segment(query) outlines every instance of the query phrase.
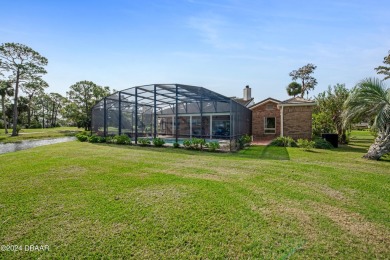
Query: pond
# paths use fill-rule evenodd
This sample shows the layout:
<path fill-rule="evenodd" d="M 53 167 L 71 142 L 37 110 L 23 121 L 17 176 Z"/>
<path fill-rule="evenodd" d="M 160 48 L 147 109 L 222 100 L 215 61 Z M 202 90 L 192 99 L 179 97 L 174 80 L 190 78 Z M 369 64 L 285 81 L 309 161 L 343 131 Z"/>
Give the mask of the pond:
<path fill-rule="evenodd" d="M 64 137 L 60 138 L 49 139 L 31 140 L 27 140 L 17 143 L 12 143 L 0 144 L 0 154 L 1 154 L 23 150 L 32 148 L 40 146 L 48 145 L 58 143 L 67 142 L 76 140 L 76 138 L 74 137 Z"/>

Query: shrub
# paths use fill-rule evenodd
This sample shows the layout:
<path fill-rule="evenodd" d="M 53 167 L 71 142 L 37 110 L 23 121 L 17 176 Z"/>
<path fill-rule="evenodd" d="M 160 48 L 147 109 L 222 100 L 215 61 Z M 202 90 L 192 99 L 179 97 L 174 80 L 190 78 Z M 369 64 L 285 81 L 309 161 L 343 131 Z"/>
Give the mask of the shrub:
<path fill-rule="evenodd" d="M 302 148 L 307 151 L 313 148 L 315 144 L 315 142 L 310 140 L 304 139 L 298 139 L 297 142 L 298 147 L 301 148 Z"/>
<path fill-rule="evenodd" d="M 180 146 L 181 145 L 177 142 L 174 142 L 173 145 L 174 148 L 179 148 Z"/>
<path fill-rule="evenodd" d="M 92 143 L 104 143 L 106 141 L 105 137 L 96 135 L 91 135 L 88 139 L 89 142 Z"/>
<path fill-rule="evenodd" d="M 152 142 L 153 142 L 154 146 L 158 147 L 162 147 L 165 143 L 165 141 L 163 139 L 159 138 L 154 138 Z"/>
<path fill-rule="evenodd" d="M 42 124 L 38 121 L 37 120 L 33 120 L 30 125 L 30 128 L 35 129 L 37 129 L 42 128 Z"/>
<path fill-rule="evenodd" d="M 330 149 L 334 148 L 331 143 L 330 143 L 324 139 L 320 138 L 315 138 L 314 141 L 314 148 L 323 149 Z"/>
<path fill-rule="evenodd" d="M 19 133 L 22 129 L 22 128 L 19 124 L 18 126 L 17 124 L 16 129 L 17 134 L 19 134 Z"/>
<path fill-rule="evenodd" d="M 131 144 L 131 138 L 129 136 L 125 135 L 116 135 L 115 137 L 117 145 L 118 144 Z"/>
<path fill-rule="evenodd" d="M 106 140 L 107 143 L 122 144 L 131 144 L 131 138 L 126 135 L 116 135 L 112 137 L 107 137 Z"/>
<path fill-rule="evenodd" d="M 37 120 L 33 120 L 30 125 L 30 128 L 42 128 L 42 124 Z"/>
<path fill-rule="evenodd" d="M 291 147 L 296 147 L 297 145 L 295 141 L 290 137 L 276 137 L 270 144 L 270 146 Z"/>
<path fill-rule="evenodd" d="M 106 139 L 106 143 L 115 143 L 115 141 L 114 136 L 107 136 Z"/>
<path fill-rule="evenodd" d="M 249 145 L 251 142 L 252 141 L 251 136 L 247 135 L 244 135 L 240 137 L 239 140 L 239 144 L 240 148 L 242 148 Z"/>
<path fill-rule="evenodd" d="M 149 143 L 151 143 L 149 139 L 145 138 L 138 138 L 137 143 L 141 146 L 146 146 L 151 144 Z"/>
<path fill-rule="evenodd" d="M 194 138 L 190 141 L 192 142 L 191 148 L 195 149 L 196 150 L 203 150 L 203 145 L 204 147 L 206 143 L 204 139 L 198 138 Z"/>
<path fill-rule="evenodd" d="M 90 135 L 91 137 L 91 132 L 89 131 L 82 131 L 78 133 L 84 135 L 85 135 L 89 137 Z"/>
<path fill-rule="evenodd" d="M 220 145 L 218 141 L 212 141 L 214 142 L 210 142 L 206 144 L 206 147 L 208 147 L 209 151 L 213 152 L 220 148 Z"/>
<path fill-rule="evenodd" d="M 203 148 L 206 144 L 205 140 L 200 138 L 194 138 L 190 139 L 187 139 L 183 141 L 183 146 L 188 149 L 202 150 Z"/>
<path fill-rule="evenodd" d="M 183 141 L 183 146 L 188 149 L 191 148 L 192 142 L 190 139 L 187 139 Z"/>
<path fill-rule="evenodd" d="M 88 136 L 86 135 L 84 135 L 80 133 L 76 135 L 76 138 L 79 140 L 77 141 L 84 142 L 88 141 Z"/>

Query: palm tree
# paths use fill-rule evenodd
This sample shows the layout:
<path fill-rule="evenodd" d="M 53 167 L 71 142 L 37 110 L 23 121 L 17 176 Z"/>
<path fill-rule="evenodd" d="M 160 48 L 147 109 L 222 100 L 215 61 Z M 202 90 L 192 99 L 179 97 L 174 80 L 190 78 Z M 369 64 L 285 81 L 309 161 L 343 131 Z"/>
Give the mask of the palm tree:
<path fill-rule="evenodd" d="M 8 81 L 0 81 L 0 91 L 2 110 L 3 122 L 4 124 L 5 134 L 8 134 L 6 117 L 5 104 L 6 95 L 7 96 L 13 96 L 14 92 L 14 90 L 10 82 Z"/>
<path fill-rule="evenodd" d="M 286 88 L 287 93 L 289 96 L 293 96 L 294 97 L 299 94 L 301 94 L 302 90 L 302 85 L 296 82 L 291 82 Z"/>
<path fill-rule="evenodd" d="M 362 157 L 373 160 L 378 160 L 384 155 L 390 152 L 390 89 L 385 86 L 384 82 L 376 78 L 368 78 L 357 84 L 344 104 L 344 113 L 343 111 L 344 124 L 350 123 L 353 119 L 367 117 L 374 118 L 374 122 L 372 127 L 376 130 L 377 136 L 374 143 L 370 147 L 367 153 Z"/>

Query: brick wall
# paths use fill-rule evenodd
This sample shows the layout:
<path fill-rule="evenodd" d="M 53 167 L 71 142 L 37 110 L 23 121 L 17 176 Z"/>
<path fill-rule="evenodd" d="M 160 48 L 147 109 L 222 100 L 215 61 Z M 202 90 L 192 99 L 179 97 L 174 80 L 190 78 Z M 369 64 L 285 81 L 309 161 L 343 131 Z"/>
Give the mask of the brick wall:
<path fill-rule="evenodd" d="M 312 112 L 313 106 L 285 106 L 283 109 L 284 124 L 283 129 L 284 127 L 283 135 L 291 137 L 295 139 L 302 138 L 307 139 L 311 139 L 312 135 Z"/>
<path fill-rule="evenodd" d="M 252 109 L 252 133 L 254 141 L 267 140 L 273 139 L 279 136 L 280 136 L 280 111 L 277 107 L 277 103 L 270 101 L 268 101 L 263 104 Z M 265 134 L 264 131 L 264 121 L 266 117 L 275 117 L 276 123 L 276 130 L 275 134 Z"/>

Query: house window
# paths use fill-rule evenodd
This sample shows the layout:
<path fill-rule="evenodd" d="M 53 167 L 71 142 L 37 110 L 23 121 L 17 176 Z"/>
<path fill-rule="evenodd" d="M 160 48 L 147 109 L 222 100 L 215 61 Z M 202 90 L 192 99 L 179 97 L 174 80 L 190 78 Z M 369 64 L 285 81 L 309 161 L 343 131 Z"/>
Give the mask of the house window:
<path fill-rule="evenodd" d="M 264 123 L 264 133 L 267 134 L 275 134 L 276 132 L 276 121 L 275 117 L 266 117 Z"/>
<path fill-rule="evenodd" d="M 266 110 L 273 110 L 274 108 L 273 104 L 267 104 L 266 106 Z"/>

